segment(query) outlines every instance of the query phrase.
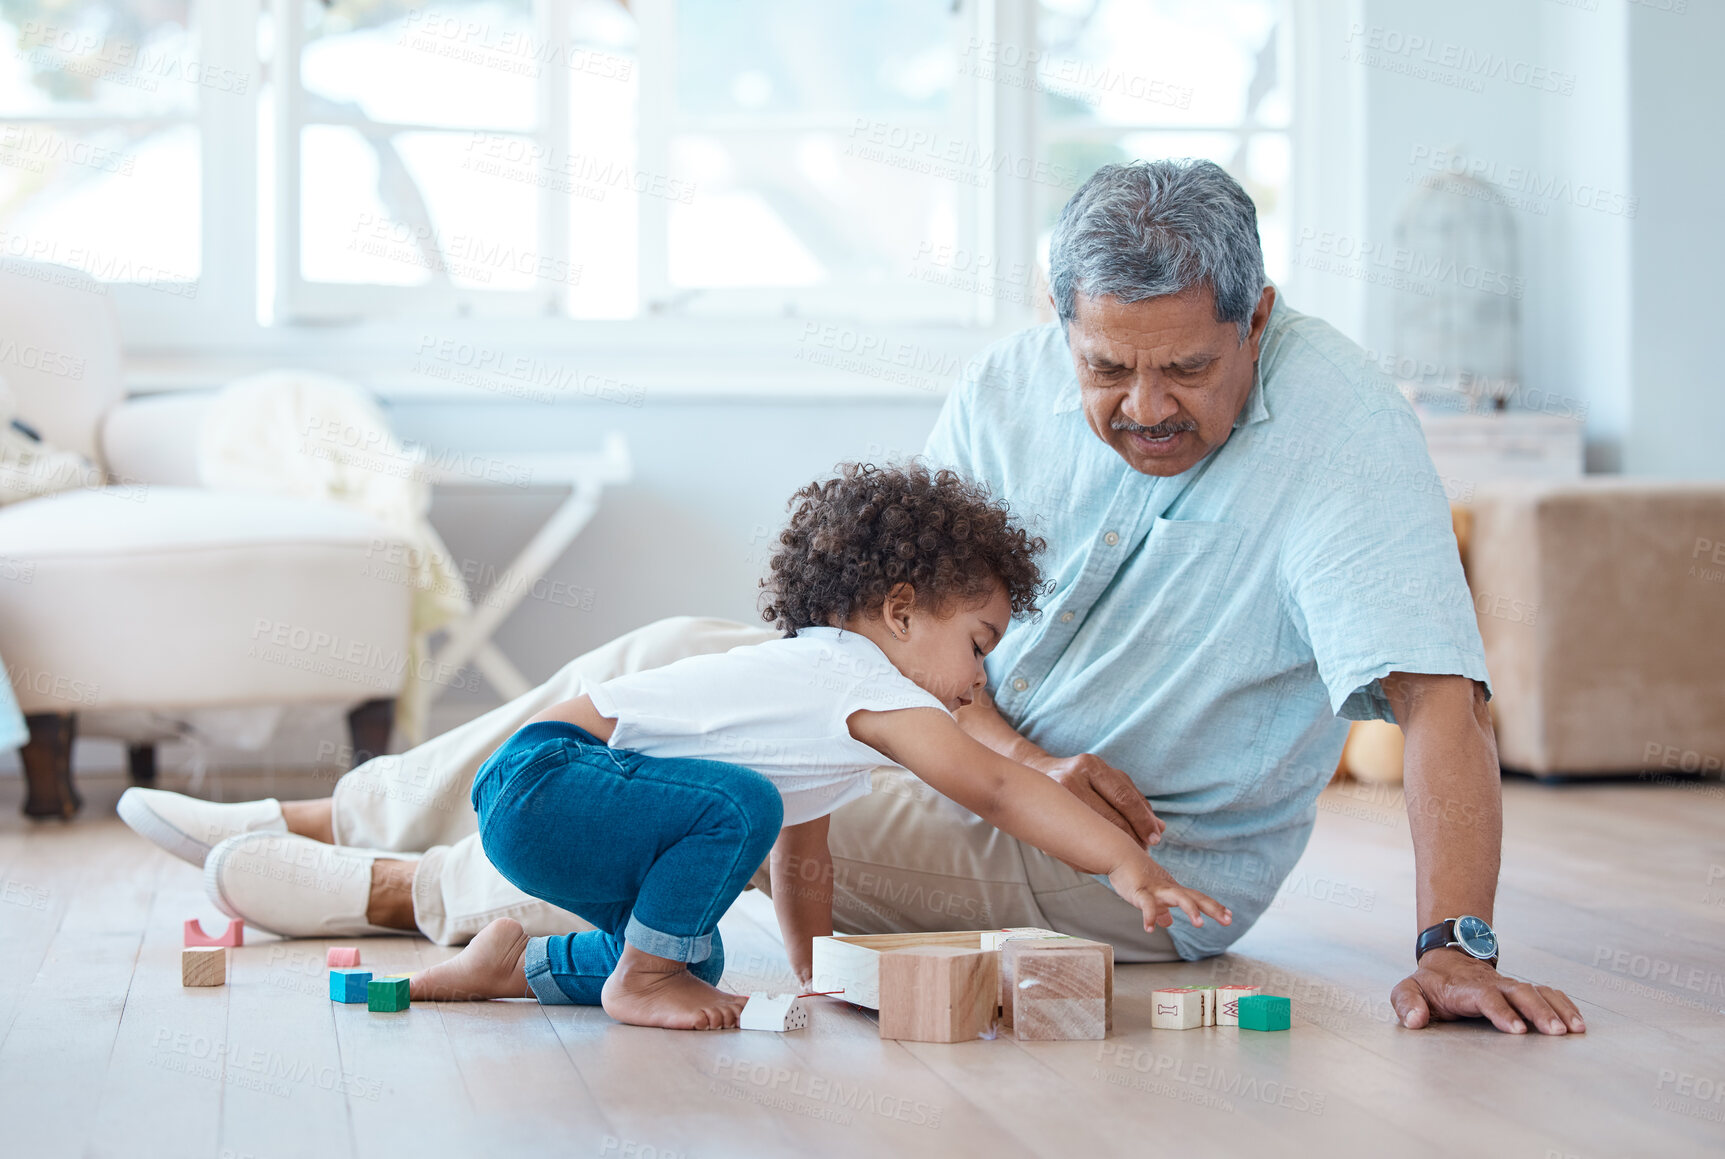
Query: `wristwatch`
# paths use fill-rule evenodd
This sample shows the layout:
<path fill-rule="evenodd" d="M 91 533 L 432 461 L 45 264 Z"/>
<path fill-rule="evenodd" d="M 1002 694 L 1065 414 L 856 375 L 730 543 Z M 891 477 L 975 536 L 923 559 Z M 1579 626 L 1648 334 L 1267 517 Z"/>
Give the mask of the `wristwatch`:
<path fill-rule="evenodd" d="M 1497 936 L 1488 923 L 1476 916 L 1464 915 L 1458 918 L 1445 920 L 1423 930 L 1416 941 L 1416 963 L 1427 951 L 1438 948 L 1457 948 L 1472 957 L 1487 962 L 1495 967 L 1498 961 L 1499 947 Z"/>

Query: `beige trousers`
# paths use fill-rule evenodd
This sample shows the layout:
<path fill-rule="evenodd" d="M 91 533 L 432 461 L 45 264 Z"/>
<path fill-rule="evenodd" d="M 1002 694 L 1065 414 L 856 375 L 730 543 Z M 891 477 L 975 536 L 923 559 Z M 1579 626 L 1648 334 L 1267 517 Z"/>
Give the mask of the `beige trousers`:
<path fill-rule="evenodd" d="M 616 675 L 656 667 L 689 655 L 717 652 L 774 638 L 777 632 L 722 620 L 681 617 L 655 622 L 575 659 L 537 689 L 405 753 L 375 758 L 340 778 L 334 790 L 333 827 L 337 844 L 420 854 L 413 887 L 416 924 L 428 938 L 442 945 L 462 944 L 497 917 L 516 917 L 533 936 L 590 928 L 580 918 L 521 892 L 494 870 L 481 849 L 468 792 L 482 762 L 532 715 Z M 1119 962 L 1172 961 L 1178 957 L 1165 930 L 1145 933 L 1139 913 L 1098 881 L 999 831 L 901 770 L 883 768 L 875 772 L 874 793 L 835 812 L 829 838 L 834 864 L 834 922 L 841 932 L 863 933 L 1041 926 L 1114 944 Z"/>

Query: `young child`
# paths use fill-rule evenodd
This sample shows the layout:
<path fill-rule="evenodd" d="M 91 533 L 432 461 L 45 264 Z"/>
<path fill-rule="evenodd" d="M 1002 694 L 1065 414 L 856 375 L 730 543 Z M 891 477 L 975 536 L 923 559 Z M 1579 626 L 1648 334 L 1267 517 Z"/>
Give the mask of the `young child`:
<path fill-rule="evenodd" d="M 492 922 L 461 954 L 413 977 L 414 1000 L 537 996 L 542 1003 L 600 1004 L 617 1021 L 670 1028 L 713 1029 L 735 1026 L 745 998 L 717 990 L 724 963 L 717 922 L 771 852 L 772 891 L 792 968 L 806 981 L 812 969 L 812 937 L 832 933 L 830 877 L 811 887 L 798 865 L 831 863 L 826 839 L 831 811 L 870 792 L 870 769 L 896 763 L 998 828 L 1086 872 L 1106 874 L 1116 893 L 1142 911 L 1146 928 L 1168 924 L 1176 906 L 1197 926 L 1206 913 L 1226 924 L 1232 915 L 1211 897 L 1182 887 L 1127 836 L 1051 779 L 985 747 L 961 730 L 953 715 L 985 684 L 984 660 L 1014 616 L 1034 615 L 1042 584 L 1034 557 L 1042 549 L 979 489 L 949 471 L 846 464 L 837 477 L 803 487 L 769 568 L 767 617 L 786 637 L 616 678 L 546 710 L 515 733 L 478 771 L 472 791 L 485 853 L 499 871 L 523 891 L 578 914 L 595 930 L 531 939 L 512 918 Z"/>

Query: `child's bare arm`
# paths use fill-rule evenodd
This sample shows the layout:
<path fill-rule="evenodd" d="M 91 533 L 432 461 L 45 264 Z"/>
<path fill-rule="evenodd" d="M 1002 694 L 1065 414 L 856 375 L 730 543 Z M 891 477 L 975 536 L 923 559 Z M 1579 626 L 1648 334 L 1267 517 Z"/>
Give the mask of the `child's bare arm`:
<path fill-rule="evenodd" d="M 1098 816 L 1053 780 L 992 750 L 967 735 L 948 714 L 929 707 L 882 712 L 861 710 L 849 717 L 850 733 L 998 828 L 1049 853 L 1081 871 L 1108 875 L 1118 894 L 1144 911 L 1146 927 L 1169 924 L 1168 906 L 1183 908 L 1193 925 L 1202 925 L 1205 912 L 1227 925 L 1232 921 L 1229 911 L 1207 895 L 1182 887 L 1127 835 Z"/>
<path fill-rule="evenodd" d="M 530 724 L 546 721 L 562 721 L 576 725 L 608 744 L 617 720 L 601 716 L 588 696 L 582 695 L 549 706 L 524 723 Z"/>
<path fill-rule="evenodd" d="M 769 864 L 772 897 L 790 963 L 799 981 L 806 987 L 812 979 L 812 938 L 832 934 L 832 862 L 827 840 L 830 816 L 823 816 L 812 821 L 783 828 L 771 852 Z"/>

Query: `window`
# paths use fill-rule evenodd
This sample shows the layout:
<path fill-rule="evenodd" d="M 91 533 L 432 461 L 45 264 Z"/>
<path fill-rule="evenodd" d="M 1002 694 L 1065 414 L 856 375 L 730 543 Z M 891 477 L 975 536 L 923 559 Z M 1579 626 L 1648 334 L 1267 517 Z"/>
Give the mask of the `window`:
<path fill-rule="evenodd" d="M 942 330 L 955 350 L 1032 319 L 1046 292 L 1036 258 L 1060 205 L 1098 163 L 1142 157 L 1197 154 L 1223 162 L 1257 199 L 1271 277 L 1286 273 L 1292 214 L 1289 0 L 832 0 L 817 7 L 771 0 L 276 0 L 267 16 L 256 0 L 9 0 L 0 17 L 16 48 L 0 61 L 0 255 L 72 264 L 111 284 L 132 338 L 146 347 L 273 356 L 337 342 L 350 353 L 432 319 L 469 332 L 496 323 L 527 345 L 602 340 L 614 351 L 747 339 L 815 319 L 867 324 L 871 342 L 908 327 Z M 305 331 L 296 322 L 352 323 Z"/>

